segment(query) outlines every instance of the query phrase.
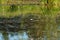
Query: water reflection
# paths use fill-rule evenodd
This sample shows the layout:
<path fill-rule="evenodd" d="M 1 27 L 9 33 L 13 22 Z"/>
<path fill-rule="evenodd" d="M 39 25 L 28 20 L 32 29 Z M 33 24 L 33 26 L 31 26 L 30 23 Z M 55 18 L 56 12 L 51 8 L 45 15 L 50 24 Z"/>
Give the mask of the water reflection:
<path fill-rule="evenodd" d="M 0 40 L 4 40 L 2 33 L 0 33 Z"/>
<path fill-rule="evenodd" d="M 21 32 L 23 33 L 18 32 L 20 33 L 16 32 L 9 32 L 8 35 L 5 36 L 8 36 L 8 40 L 28 40 L 28 36 L 26 32 Z M 3 33 L 0 32 L 0 40 L 5 40 L 4 37 Z"/>

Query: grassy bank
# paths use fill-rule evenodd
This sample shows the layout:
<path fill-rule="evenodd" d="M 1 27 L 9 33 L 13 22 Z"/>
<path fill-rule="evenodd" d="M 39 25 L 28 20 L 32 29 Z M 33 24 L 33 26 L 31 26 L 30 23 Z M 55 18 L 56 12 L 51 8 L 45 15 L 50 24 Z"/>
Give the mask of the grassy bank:
<path fill-rule="evenodd" d="M 52 0 L 49 0 L 48 1 L 47 0 L 45 1 L 45 0 L 42 0 L 41 2 L 39 2 L 40 5 L 29 5 L 28 4 L 27 5 L 25 4 L 25 5 L 19 5 L 18 6 L 14 4 L 14 5 L 8 5 L 6 6 L 6 5 L 2 5 L 0 6 L 0 17 L 6 17 L 6 18 L 15 17 L 15 16 L 23 15 L 23 20 L 22 21 L 24 22 L 22 24 L 23 27 L 28 26 L 31 27 L 31 25 L 35 28 L 37 27 L 41 29 L 35 29 L 35 30 L 32 30 L 30 29 L 28 33 L 29 35 L 32 34 L 31 36 L 33 35 L 35 38 L 36 36 L 39 37 L 40 35 L 43 35 L 43 32 L 46 31 L 46 34 L 48 37 L 52 37 L 51 34 L 53 32 L 53 34 L 52 34 L 54 37 L 57 37 L 57 25 L 58 23 L 56 23 L 56 19 L 58 15 L 60 16 L 60 3 L 59 3 L 60 1 L 59 0 L 54 0 L 52 1 Z M 31 14 L 33 14 L 33 17 L 29 16 L 29 14 L 31 15 Z M 30 20 L 32 17 L 33 21 Z M 38 21 L 35 20 L 37 19 Z M 37 18 L 36 16 L 38 16 Z M 45 31 L 44 29 L 46 29 Z M 49 38 L 48 40 L 50 40 Z M 29 34 L 29 33 L 31 33 Z M 3 1 L 4 2 L 4 1 Z M 13 4 L 13 3 L 12 3 Z M 30 17 L 31 17 L 31 18 Z M 36 17 L 36 18 L 35 18 Z M 30 19 L 29 19 L 30 18 Z M 34 19 L 35 18 L 35 19 Z M 33 25 L 32 24 L 33 24 Z M 33 34 L 32 33 L 33 33 Z M 35 33 L 35 34 L 34 33 Z"/>

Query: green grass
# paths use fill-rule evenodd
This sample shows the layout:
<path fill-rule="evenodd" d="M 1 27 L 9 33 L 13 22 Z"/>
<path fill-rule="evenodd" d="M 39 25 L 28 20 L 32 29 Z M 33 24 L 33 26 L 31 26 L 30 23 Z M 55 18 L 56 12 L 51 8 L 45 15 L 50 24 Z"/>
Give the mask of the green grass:
<path fill-rule="evenodd" d="M 49 10 L 47 10 L 47 8 L 46 8 L 47 6 L 45 6 L 45 4 L 43 4 L 47 2 L 47 0 L 43 0 L 40 2 L 40 5 L 24 5 L 22 6 L 22 5 L 21 6 L 17 6 L 17 8 L 16 9 L 14 9 L 15 11 L 13 11 L 13 9 L 10 8 L 10 6 L 4 6 L 4 5 L 0 6 L 0 17 L 14 17 L 14 16 L 17 16 L 21 14 L 27 14 L 27 13 L 42 13 L 42 14 L 46 14 L 47 16 L 48 14 L 51 15 L 52 14 L 52 15 L 57 15 L 57 14 L 60 11 L 60 7 L 58 6 L 57 7 L 53 7 L 51 6 L 50 12 Z M 0 3 L 5 3 L 6 2 L 6 0 L 0 0 L 1 2 Z M 55 2 L 53 1 L 54 3 L 57 3 L 59 1 L 57 0 L 57 2 Z M 56 6 L 53 4 L 53 6 Z M 3 10 L 4 9 L 4 11 Z M 56 0 L 55 1 L 56 1 Z M 52 4 L 51 5 L 52 5 Z M 19 8 L 18 8 L 19 7 Z"/>
<path fill-rule="evenodd" d="M 0 13 L 2 16 L 8 17 L 8 16 L 15 16 L 15 15 L 19 15 L 23 13 L 23 14 L 26 14 L 26 13 L 41 13 L 42 11 L 41 7 L 39 5 L 24 5 L 24 6 L 17 6 L 17 10 L 13 11 L 13 8 L 11 12 L 11 9 L 10 6 L 2 6 L 2 8 L 0 7 L 1 10 L 0 10 Z M 4 11 L 2 9 L 4 9 Z M 18 7 L 20 7 L 18 8 Z M 8 11 L 8 10 L 10 10 Z M 4 13 L 2 14 L 2 13 Z M 5 14 L 3 15 L 3 14 Z"/>

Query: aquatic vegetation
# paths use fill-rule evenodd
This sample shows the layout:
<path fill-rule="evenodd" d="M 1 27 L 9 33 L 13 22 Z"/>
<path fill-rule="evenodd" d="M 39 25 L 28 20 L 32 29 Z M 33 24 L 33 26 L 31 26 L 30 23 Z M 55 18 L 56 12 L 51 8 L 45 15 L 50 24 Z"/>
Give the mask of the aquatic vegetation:
<path fill-rule="evenodd" d="M 28 30 L 27 34 L 28 32 L 29 37 L 34 37 L 32 38 L 41 37 L 43 36 L 43 32 L 45 29 L 46 23 L 45 19 L 46 20 L 45 18 L 44 20 L 45 16 L 43 18 L 43 15 L 41 15 L 35 14 L 37 15 L 31 14 L 27 14 L 26 16 L 25 14 L 23 25 L 24 23 L 24 27 L 28 29 L 27 32 Z"/>
<path fill-rule="evenodd" d="M 4 30 L 4 31 L 16 31 L 19 30 L 21 24 L 21 16 L 13 17 L 12 18 L 0 18 L 0 26 L 1 26 L 1 30 Z M 14 30 L 13 30 L 14 29 Z M 16 30 L 15 30 L 16 29 Z"/>

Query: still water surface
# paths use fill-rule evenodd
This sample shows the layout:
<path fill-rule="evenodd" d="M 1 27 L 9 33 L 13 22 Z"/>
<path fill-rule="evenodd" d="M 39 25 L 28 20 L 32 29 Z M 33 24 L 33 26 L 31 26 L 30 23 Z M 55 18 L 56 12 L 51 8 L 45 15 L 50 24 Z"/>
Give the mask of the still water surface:
<path fill-rule="evenodd" d="M 6 35 L 8 38 L 8 40 L 28 40 L 28 36 L 26 32 L 19 33 L 17 32 L 9 32 L 8 35 Z M 0 31 L 0 40 L 5 40 L 4 36 Z"/>

